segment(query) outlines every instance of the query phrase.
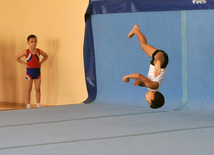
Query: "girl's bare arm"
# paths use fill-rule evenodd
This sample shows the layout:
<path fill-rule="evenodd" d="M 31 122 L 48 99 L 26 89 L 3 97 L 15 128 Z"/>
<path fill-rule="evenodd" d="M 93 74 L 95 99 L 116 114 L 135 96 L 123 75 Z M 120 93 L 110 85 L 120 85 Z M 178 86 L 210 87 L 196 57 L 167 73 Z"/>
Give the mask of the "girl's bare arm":
<path fill-rule="evenodd" d="M 40 50 L 40 54 L 44 57 L 43 58 L 40 63 L 40 67 L 48 58 L 48 56 L 44 51 Z"/>
<path fill-rule="evenodd" d="M 26 66 L 27 67 L 28 67 L 27 63 L 21 60 L 21 58 L 27 55 L 27 52 L 25 51 L 19 54 L 15 57 L 15 61 L 16 61 Z"/>

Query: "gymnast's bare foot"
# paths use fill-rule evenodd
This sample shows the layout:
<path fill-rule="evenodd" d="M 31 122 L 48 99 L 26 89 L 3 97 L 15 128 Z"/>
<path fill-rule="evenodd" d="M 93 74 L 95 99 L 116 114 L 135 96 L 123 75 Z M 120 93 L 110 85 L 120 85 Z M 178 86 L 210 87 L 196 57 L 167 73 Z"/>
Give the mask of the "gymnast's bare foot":
<path fill-rule="evenodd" d="M 128 35 L 128 39 L 129 38 L 133 37 L 137 29 L 138 30 L 139 29 L 138 25 L 135 25 Z"/>

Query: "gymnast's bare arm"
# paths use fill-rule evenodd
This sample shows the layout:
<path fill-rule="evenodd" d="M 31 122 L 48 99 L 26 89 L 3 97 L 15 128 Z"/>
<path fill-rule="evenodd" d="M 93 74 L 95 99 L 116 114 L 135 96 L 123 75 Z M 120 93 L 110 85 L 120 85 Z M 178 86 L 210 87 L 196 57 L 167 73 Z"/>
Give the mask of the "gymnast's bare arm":
<path fill-rule="evenodd" d="M 25 51 L 19 54 L 15 57 L 15 61 L 16 61 L 22 64 L 27 67 L 28 67 L 27 63 L 21 60 L 21 58 L 27 55 L 27 52 Z"/>
<path fill-rule="evenodd" d="M 159 87 L 159 83 L 155 81 L 152 81 L 147 78 L 141 74 L 139 73 L 132 73 L 134 74 L 127 75 L 123 77 L 122 81 L 127 82 L 131 81 L 129 80 L 131 79 L 135 79 L 134 84 L 134 85 L 139 86 L 146 87 L 152 89 L 157 89 Z"/>

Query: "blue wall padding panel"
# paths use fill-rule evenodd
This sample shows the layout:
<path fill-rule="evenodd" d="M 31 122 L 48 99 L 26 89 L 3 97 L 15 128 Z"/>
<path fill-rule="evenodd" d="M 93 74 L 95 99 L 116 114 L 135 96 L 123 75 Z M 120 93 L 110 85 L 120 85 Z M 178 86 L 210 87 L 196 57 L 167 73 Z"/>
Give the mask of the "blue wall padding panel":
<path fill-rule="evenodd" d="M 189 91 L 188 96 L 188 103 L 185 109 L 188 110 L 192 110 L 196 111 L 199 110 L 208 112 L 213 113 L 214 108 L 214 104 L 213 100 L 214 92 L 213 90 L 214 86 L 214 79 L 213 81 L 214 73 L 214 69 L 213 71 L 214 63 L 213 65 L 214 56 L 213 52 L 214 46 L 213 42 L 214 38 L 214 10 L 207 10 L 205 11 L 189 11 L 187 15 L 187 23 L 188 31 L 187 29 L 188 43 L 188 87 Z"/>
<path fill-rule="evenodd" d="M 92 16 L 93 31 L 95 52 L 97 80 L 97 97 L 94 103 L 116 104 L 120 104 L 134 106 L 143 106 L 148 107 L 147 103 L 145 100 L 145 94 L 148 90 L 147 88 L 137 87 L 133 86 L 133 81 L 127 84 L 121 81 L 123 76 L 134 72 L 143 74 L 147 77 L 149 66 L 150 58 L 141 50 L 140 45 L 136 36 L 131 39 L 127 37 L 134 24 L 138 24 L 147 37 L 148 43 L 160 49 L 164 49 L 168 53 L 170 58 L 169 69 L 165 80 L 162 86 L 161 92 L 166 96 L 166 104 L 165 108 L 169 108 L 172 109 L 178 107 L 181 102 L 182 85 L 181 56 L 181 12 L 145 12 L 143 13 L 111 14 Z"/>
<path fill-rule="evenodd" d="M 185 10 L 189 10 L 208 9 L 214 9 L 214 1 L 212 0 L 164 0 L 103 0 L 97 1 L 99 0 L 94 0 L 92 1 L 93 9 L 93 14 L 97 14 L 116 13 L 120 13 L 135 12 L 154 11 L 166 11 Z"/>
<path fill-rule="evenodd" d="M 85 103 L 89 103 L 93 102 L 96 98 L 97 93 L 96 72 L 95 64 L 94 47 L 94 41 L 92 31 L 92 25 L 90 13 L 92 8 L 92 5 L 89 5 L 85 15 L 85 28 L 84 45 L 84 59 L 85 77 L 86 85 L 88 93 L 88 98 L 83 102 Z"/>
<path fill-rule="evenodd" d="M 213 9 L 214 0 L 206 1 L 206 4 L 193 4 L 193 1 L 184 1 L 170 1 L 170 8 L 165 8 L 162 12 L 154 9 L 159 9 L 162 5 L 156 5 L 164 1 L 148 0 L 139 1 L 135 0 L 114 0 L 116 1 L 109 0 L 105 1 L 94 1 L 90 3 L 90 10 L 87 15 L 91 19 L 92 25 L 91 30 L 94 43 L 91 44 L 94 48 L 93 52 L 94 56 L 94 68 L 96 71 L 94 75 L 97 81 L 95 85 L 97 96 L 93 103 L 102 104 L 108 104 L 132 106 L 139 106 L 148 107 L 144 95 L 148 89 L 133 86 L 133 81 L 127 84 L 120 81 L 124 75 L 137 72 L 147 76 L 150 58 L 141 50 L 137 37 L 135 35 L 131 40 L 126 37 L 134 25 L 137 24 L 148 39 L 148 43 L 167 52 L 169 56 L 169 63 L 167 75 L 160 91 L 165 95 L 166 103 L 163 109 L 171 110 L 178 109 L 184 106 L 183 110 L 194 112 L 213 113 L 214 105 L 212 100 L 214 84 L 213 79 L 213 61 L 214 19 L 214 10 L 200 10 L 203 9 Z M 140 2 L 145 4 L 152 10 L 140 10 L 139 6 L 133 7 Z M 185 10 L 184 3 L 187 11 L 168 11 L 171 10 Z M 125 5 L 132 5 L 132 10 Z M 103 8 L 102 12 L 99 8 Z M 203 2 L 198 0 L 197 2 Z"/>

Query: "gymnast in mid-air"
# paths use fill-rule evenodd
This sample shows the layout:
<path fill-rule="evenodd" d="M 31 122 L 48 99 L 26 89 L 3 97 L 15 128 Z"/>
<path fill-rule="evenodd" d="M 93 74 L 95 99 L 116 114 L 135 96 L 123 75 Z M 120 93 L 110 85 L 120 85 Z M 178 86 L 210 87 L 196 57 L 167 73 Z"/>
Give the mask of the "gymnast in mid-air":
<path fill-rule="evenodd" d="M 165 101 L 164 97 L 159 91 L 161 85 L 165 77 L 165 75 L 167 71 L 168 59 L 168 55 L 162 50 L 156 49 L 156 48 L 152 46 L 147 44 L 147 40 L 143 33 L 139 29 L 138 25 L 135 25 L 128 35 L 128 39 L 134 36 L 135 35 L 137 35 L 139 41 L 141 46 L 141 48 L 148 56 L 152 58 L 150 65 L 149 71 L 147 77 L 146 77 L 139 73 L 134 73 L 123 77 L 122 81 L 127 82 L 131 81 L 129 80 L 131 79 L 135 79 L 134 84 L 136 86 L 147 87 L 148 91 L 145 95 L 146 100 L 149 104 L 152 109 L 156 109 L 161 107 L 164 105 Z"/>

